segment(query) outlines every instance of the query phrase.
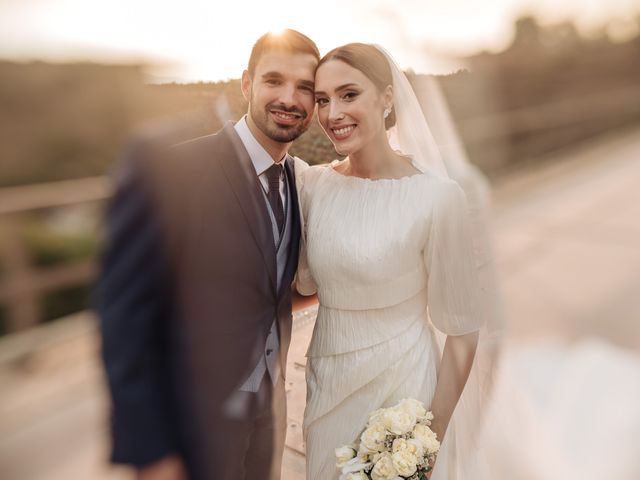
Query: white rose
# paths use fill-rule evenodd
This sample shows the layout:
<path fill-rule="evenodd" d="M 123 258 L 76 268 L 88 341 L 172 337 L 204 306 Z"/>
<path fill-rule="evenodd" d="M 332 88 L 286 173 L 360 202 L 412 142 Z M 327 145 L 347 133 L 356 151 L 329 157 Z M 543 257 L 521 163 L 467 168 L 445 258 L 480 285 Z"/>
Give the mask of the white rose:
<path fill-rule="evenodd" d="M 384 448 L 384 443 L 387 433 L 384 425 L 380 424 L 374 424 L 366 429 L 361 436 L 361 447 L 364 446 L 366 450 L 361 453 L 369 453 L 382 451 Z"/>
<path fill-rule="evenodd" d="M 346 462 L 341 468 L 341 473 L 343 474 L 354 473 L 363 470 L 369 469 L 373 463 L 367 462 L 363 459 L 359 457 L 355 457 Z"/>
<path fill-rule="evenodd" d="M 392 449 L 392 453 L 402 452 L 406 452 L 418 458 L 422 457 L 424 454 L 424 448 L 422 444 L 419 440 L 413 439 L 407 440 L 403 438 L 398 438 L 393 441 Z"/>
<path fill-rule="evenodd" d="M 368 476 L 363 472 L 361 471 L 357 471 L 359 472 L 353 472 L 345 474 L 340 476 L 339 480 L 369 480 Z"/>
<path fill-rule="evenodd" d="M 392 455 L 392 459 L 393 465 L 399 475 L 406 477 L 413 475 L 417 470 L 418 458 L 414 455 L 406 450 L 402 450 L 397 452 Z"/>
<path fill-rule="evenodd" d="M 423 443 L 426 454 L 434 454 L 438 452 L 440 448 L 440 443 L 434 435 L 433 437 L 429 437 L 428 441 Z"/>
<path fill-rule="evenodd" d="M 437 439 L 436 434 L 428 427 L 424 425 L 419 424 L 414 427 L 412 434 L 413 438 L 419 441 L 422 445 L 426 454 L 436 453 L 439 449 L 440 443 Z"/>
<path fill-rule="evenodd" d="M 392 453 L 397 453 L 395 452 L 406 450 L 408 447 L 407 440 L 403 438 L 397 438 L 393 441 L 392 448 Z"/>
<path fill-rule="evenodd" d="M 427 411 L 425 415 L 423 420 L 422 421 L 428 425 L 431 425 L 431 422 L 434 418 L 434 416 L 432 412 L 431 411 Z"/>
<path fill-rule="evenodd" d="M 423 403 L 413 398 L 406 398 L 399 403 L 399 407 L 404 411 L 414 416 L 418 420 L 426 419 L 427 411 Z"/>
<path fill-rule="evenodd" d="M 390 432 L 397 435 L 401 435 L 411 431 L 414 427 L 416 423 L 416 417 L 410 413 L 394 407 L 386 411 L 384 416 L 385 426 Z"/>
<path fill-rule="evenodd" d="M 371 472 L 371 480 L 393 480 L 398 474 L 394 466 L 393 461 L 391 455 L 387 452 L 381 453 Z"/>
<path fill-rule="evenodd" d="M 361 440 L 357 455 L 360 457 L 366 457 L 374 454 L 377 453 L 377 450 L 373 450 L 369 449 Z"/>
<path fill-rule="evenodd" d="M 346 463 L 346 462 L 350 460 L 356 456 L 356 451 L 351 445 L 346 445 L 335 449 L 336 460 L 336 464 L 338 468 L 342 468 Z"/>
<path fill-rule="evenodd" d="M 408 446 L 408 451 L 414 454 L 416 457 L 421 458 L 425 455 L 425 449 L 421 441 L 414 439 L 410 439 L 406 441 L 409 447 Z"/>
<path fill-rule="evenodd" d="M 368 419 L 368 425 L 370 426 L 374 424 L 383 422 L 385 409 L 384 408 L 380 408 L 370 413 Z"/>

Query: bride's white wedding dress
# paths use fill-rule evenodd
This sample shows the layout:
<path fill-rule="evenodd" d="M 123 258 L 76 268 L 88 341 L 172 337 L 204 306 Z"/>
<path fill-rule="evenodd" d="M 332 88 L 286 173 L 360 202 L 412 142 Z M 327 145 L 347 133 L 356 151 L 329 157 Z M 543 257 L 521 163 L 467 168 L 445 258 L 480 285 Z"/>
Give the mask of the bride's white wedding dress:
<path fill-rule="evenodd" d="M 320 305 L 313 335 L 307 354 L 307 403 L 304 419 L 307 460 L 307 479 L 312 480 L 335 480 L 340 476 L 335 464 L 334 448 L 355 441 L 363 429 L 370 412 L 408 397 L 418 398 L 430 407 L 436 384 L 440 353 L 435 337 L 436 329 L 446 334 L 459 335 L 479 330 L 484 321 L 478 307 L 479 293 L 465 194 L 454 181 L 425 173 L 399 179 L 372 180 L 345 176 L 334 169 L 336 161 L 329 166 L 310 167 L 297 161 L 296 172 L 303 221 L 303 239 L 297 285 L 302 294 L 311 294 L 317 290 Z M 459 479 L 454 439 L 456 426 L 452 423 L 446 434 L 432 480 Z"/>

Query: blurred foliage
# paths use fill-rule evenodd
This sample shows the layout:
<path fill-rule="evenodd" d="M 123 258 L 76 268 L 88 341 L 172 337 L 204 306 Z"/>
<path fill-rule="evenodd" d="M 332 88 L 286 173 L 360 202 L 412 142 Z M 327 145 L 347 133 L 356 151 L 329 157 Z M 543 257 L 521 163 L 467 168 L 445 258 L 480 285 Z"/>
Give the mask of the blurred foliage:
<path fill-rule="evenodd" d="M 45 293 L 41 298 L 41 304 L 42 320 L 45 322 L 55 320 L 74 313 L 91 308 L 91 300 L 92 290 L 89 285 L 78 285 L 56 290 Z"/>
<path fill-rule="evenodd" d="M 73 178 L 102 173 L 120 150 L 122 141 L 136 119 L 141 118 L 142 112 L 138 99 L 146 89 L 141 81 L 132 81 L 133 78 L 141 79 L 141 71 L 138 67 L 102 66 L 87 64 L 67 65 L 1 63 L 0 68 L 0 132 L 2 167 L 0 185 L 31 183 L 49 180 Z"/>
<path fill-rule="evenodd" d="M 44 267 L 91 259 L 95 257 L 98 250 L 99 240 L 96 232 L 62 232 L 52 228 L 45 223 L 34 218 L 27 222 L 23 234 L 24 241 L 30 253 L 32 264 L 36 267 Z"/>
<path fill-rule="evenodd" d="M 62 229 L 52 221 L 52 212 L 37 212 L 24 217 L 21 226 L 20 235 L 27 250 L 31 266 L 35 269 L 44 269 L 55 266 L 81 262 L 94 259 L 98 255 L 100 237 L 95 229 L 87 228 Z M 42 293 L 39 298 L 41 315 L 40 321 L 50 321 L 89 308 L 91 304 L 91 286 L 87 284 L 81 284 L 58 288 Z M 9 325 L 7 305 L 0 304 L 0 335 L 8 333 Z"/>
<path fill-rule="evenodd" d="M 640 14 L 635 19 L 635 37 L 622 42 L 614 42 L 609 37 L 605 26 L 588 37 L 582 37 L 570 21 L 542 27 L 534 17 L 523 17 L 516 22 L 513 42 L 509 48 L 497 54 L 482 52 L 467 59 L 471 72 L 468 82 L 463 76 L 442 82 L 454 116 L 459 120 L 463 138 L 474 138 L 472 128 L 479 128 L 479 122 L 464 122 L 465 118 L 472 117 L 494 121 L 504 135 L 499 141 L 489 138 L 484 141 L 466 142 L 472 160 L 491 173 L 492 168 L 512 167 L 542 159 L 548 153 L 586 139 L 640 122 Z M 474 95 L 479 101 L 474 105 L 482 110 L 470 114 L 467 107 L 472 104 Z M 478 94 L 479 83 L 488 95 L 484 100 Z"/>
<path fill-rule="evenodd" d="M 0 304 L 0 336 L 4 335 L 9 332 L 8 331 L 9 327 L 8 323 L 8 319 L 7 315 L 6 308 L 4 305 Z"/>
<path fill-rule="evenodd" d="M 473 161 L 490 174 L 506 165 L 517 164 L 573 142 L 635 122 L 640 121 L 640 94 L 634 95 L 640 83 L 640 36 L 618 43 L 611 41 L 605 32 L 584 39 L 569 22 L 541 27 L 534 18 L 526 17 L 517 21 L 512 46 L 500 53 L 481 53 L 465 59 L 470 70 L 439 78 Z M 185 139 L 214 132 L 228 120 L 237 120 L 247 109 L 237 80 L 209 83 L 146 85 L 143 67 L 87 64 L 0 63 L 0 187 L 104 174 L 108 171 L 128 138 L 136 128 L 171 124 L 179 127 L 179 138 Z M 325 162 L 337 157 L 331 145 L 315 121 L 310 131 L 295 142 L 292 152 L 312 163 Z M 413 75 L 411 81 L 420 82 L 420 75 Z M 558 124 L 566 117 L 572 120 Z"/>

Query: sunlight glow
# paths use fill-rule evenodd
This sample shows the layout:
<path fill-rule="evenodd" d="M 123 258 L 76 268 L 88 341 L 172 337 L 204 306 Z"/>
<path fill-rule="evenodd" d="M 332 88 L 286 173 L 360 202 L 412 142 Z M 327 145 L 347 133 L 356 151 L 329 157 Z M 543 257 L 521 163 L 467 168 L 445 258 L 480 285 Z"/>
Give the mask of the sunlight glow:
<path fill-rule="evenodd" d="M 417 0 L 395 0 L 391 8 L 387 0 L 324 0 L 310 11 L 295 0 L 275 2 L 248 1 L 227 3 L 224 9 L 209 0 L 185 0 L 178 9 L 175 3 L 146 0 L 100 2 L 96 0 L 4 0 L 0 5 L 0 58 L 54 60 L 58 61 L 87 60 L 102 62 L 147 62 L 156 65 L 154 72 L 164 79 L 191 80 L 219 80 L 239 77 L 246 64 L 253 42 L 265 32 L 294 28 L 314 39 L 322 53 L 338 45 L 354 41 L 378 43 L 389 49 L 403 67 L 425 72 L 442 73 L 456 69 L 456 64 L 446 57 L 465 55 L 484 49 L 496 51 L 507 46 L 513 34 L 513 20 L 523 13 L 533 12 L 546 22 L 574 18 L 578 27 L 595 28 L 607 19 L 615 21 L 609 31 L 621 39 L 638 25 L 628 20 L 638 15 L 637 0 L 567 0 L 558 4 L 557 0 L 490 0 L 480 3 L 469 0 L 451 0 L 439 2 L 425 2 Z"/>

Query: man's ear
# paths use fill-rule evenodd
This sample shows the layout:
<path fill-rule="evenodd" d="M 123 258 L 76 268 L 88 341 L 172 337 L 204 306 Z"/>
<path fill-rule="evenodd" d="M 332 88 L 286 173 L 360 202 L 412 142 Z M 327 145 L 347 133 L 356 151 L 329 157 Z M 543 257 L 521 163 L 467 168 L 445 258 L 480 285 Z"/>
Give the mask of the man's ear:
<path fill-rule="evenodd" d="M 251 96 L 251 79 L 248 70 L 244 70 L 242 74 L 241 83 L 241 88 L 244 99 L 249 103 Z"/>

